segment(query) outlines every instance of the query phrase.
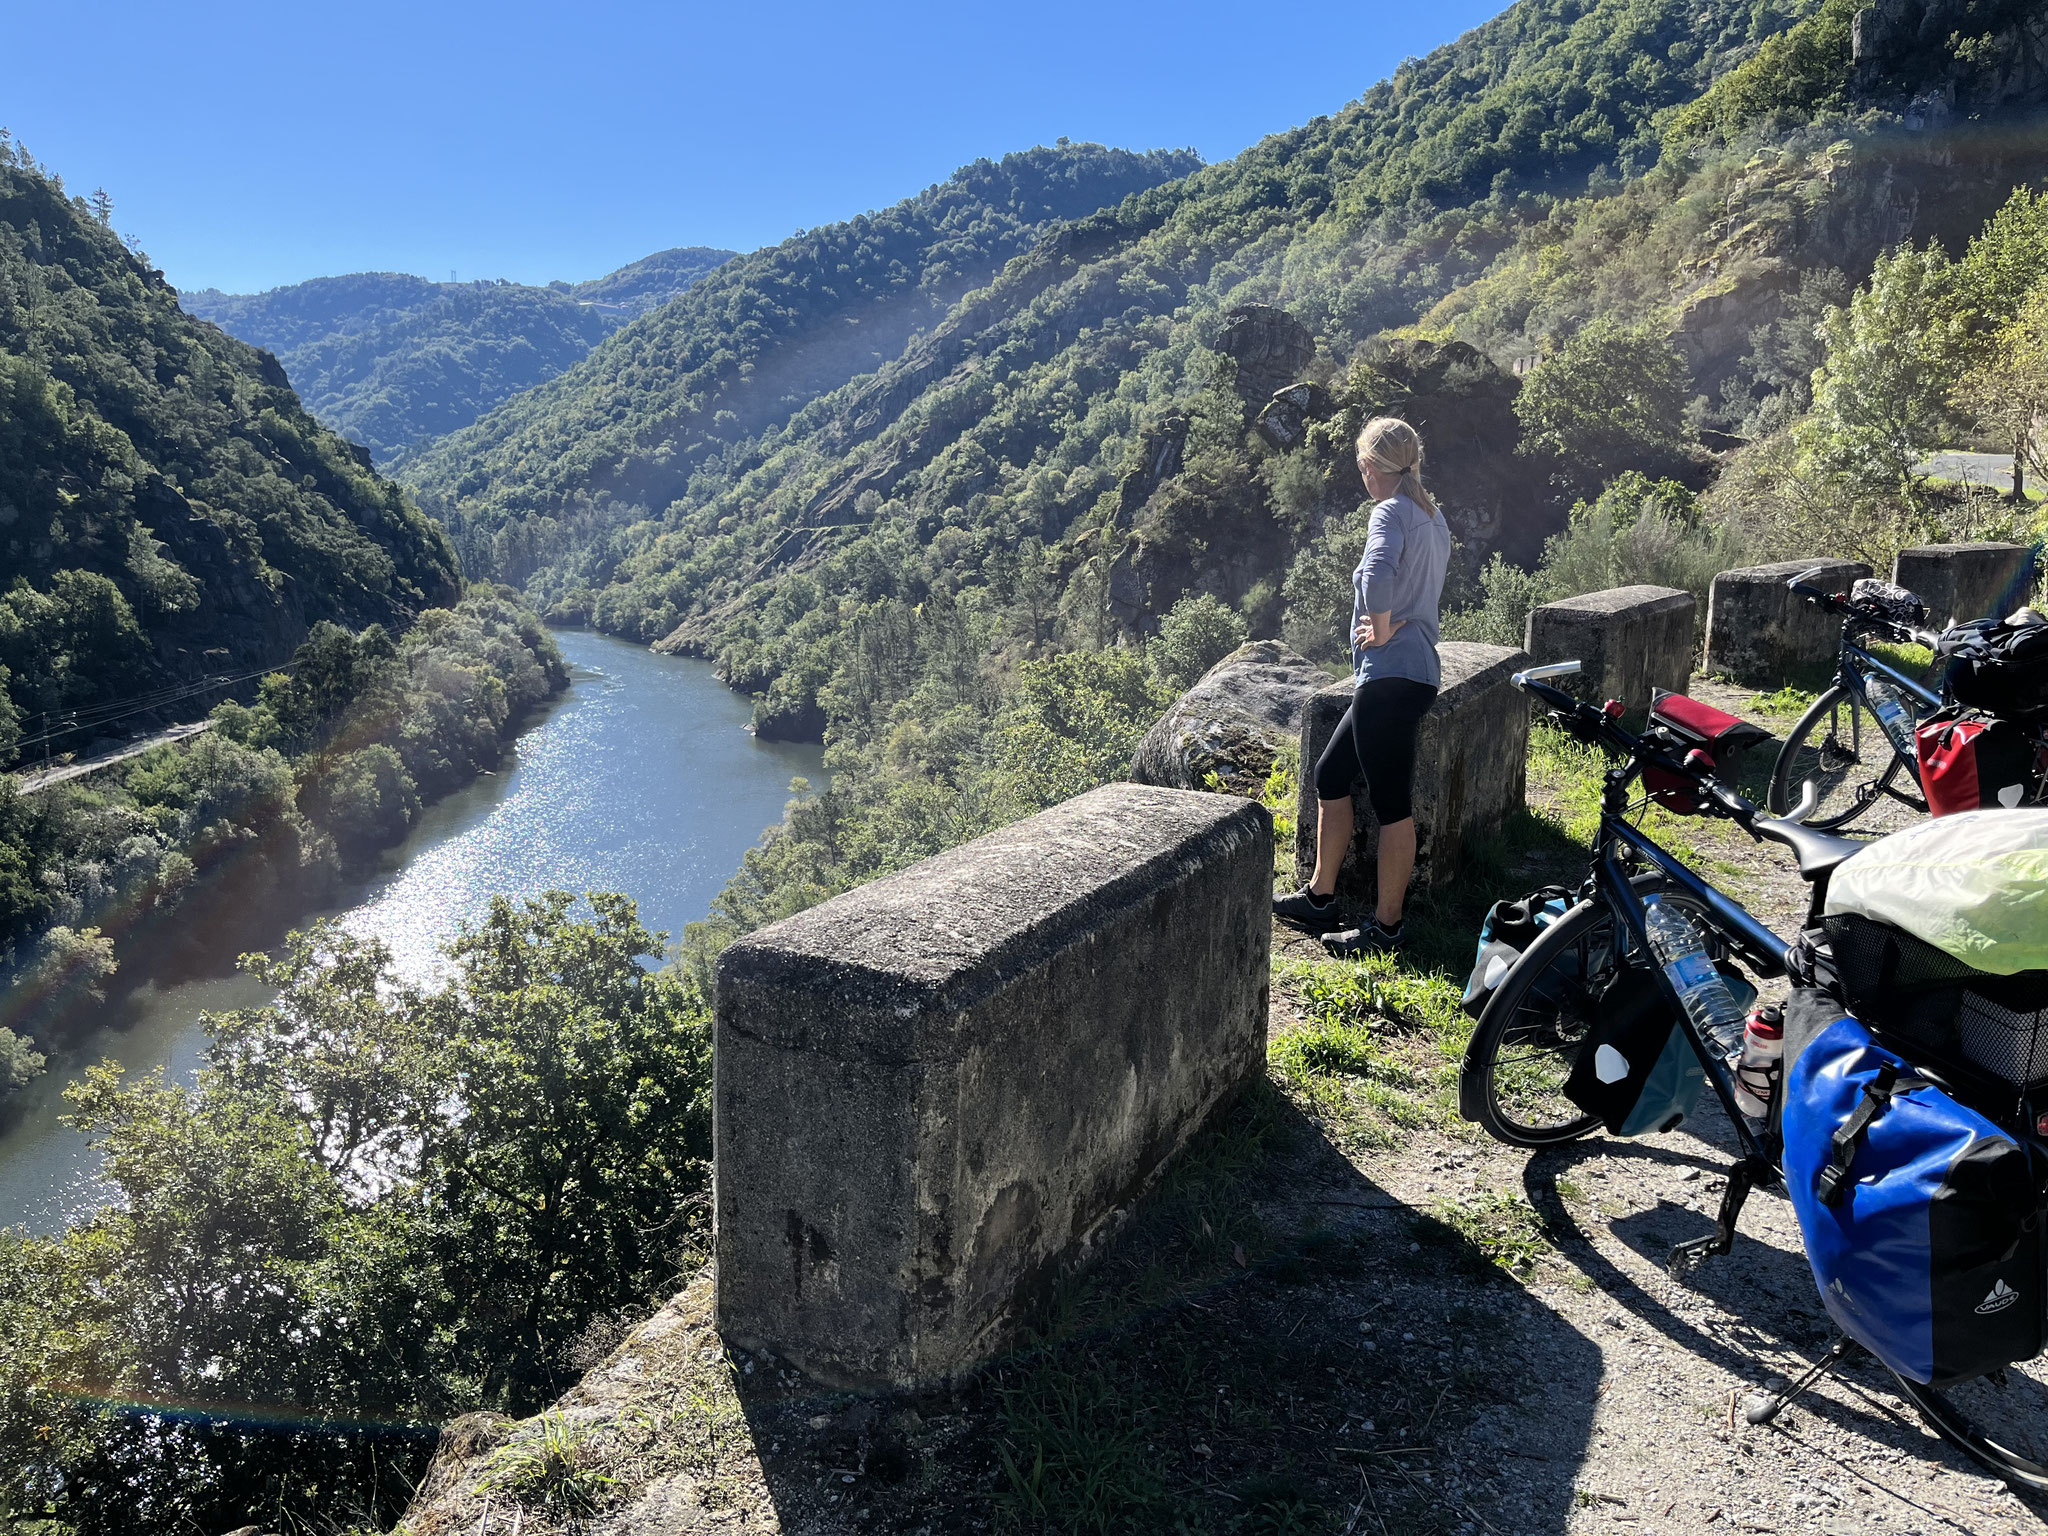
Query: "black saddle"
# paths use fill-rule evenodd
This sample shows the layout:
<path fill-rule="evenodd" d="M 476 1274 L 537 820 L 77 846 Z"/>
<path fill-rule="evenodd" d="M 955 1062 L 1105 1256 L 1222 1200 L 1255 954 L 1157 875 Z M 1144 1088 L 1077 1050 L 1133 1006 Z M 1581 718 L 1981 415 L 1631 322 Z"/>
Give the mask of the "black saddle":
<path fill-rule="evenodd" d="M 1867 846 L 1867 841 L 1840 836 L 1808 827 L 1800 823 L 1781 820 L 1760 820 L 1755 823 L 1755 830 L 1761 836 L 1781 843 L 1793 851 L 1800 876 L 1810 881 L 1826 876 L 1847 859 Z"/>

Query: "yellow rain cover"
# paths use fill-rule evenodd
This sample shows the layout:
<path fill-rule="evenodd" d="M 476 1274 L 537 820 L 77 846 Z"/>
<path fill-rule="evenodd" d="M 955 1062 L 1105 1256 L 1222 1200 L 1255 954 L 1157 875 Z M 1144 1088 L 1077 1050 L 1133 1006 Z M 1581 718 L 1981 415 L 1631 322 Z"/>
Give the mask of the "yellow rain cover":
<path fill-rule="evenodd" d="M 2048 810 L 1990 809 L 1937 818 L 1878 840 L 1840 865 L 1832 876 L 1825 910 L 1829 914 L 1856 914 L 1897 927 L 1976 969 L 2002 975 L 2048 968 Z"/>

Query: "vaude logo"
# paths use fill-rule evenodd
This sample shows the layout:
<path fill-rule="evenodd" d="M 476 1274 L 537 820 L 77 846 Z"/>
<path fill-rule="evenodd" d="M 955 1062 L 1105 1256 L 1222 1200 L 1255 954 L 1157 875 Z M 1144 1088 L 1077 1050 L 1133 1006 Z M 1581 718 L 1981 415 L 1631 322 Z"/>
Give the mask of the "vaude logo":
<path fill-rule="evenodd" d="M 2019 1298 L 2018 1294 L 2001 1279 L 1996 1281 L 1993 1287 L 1984 1300 L 1975 1308 L 1975 1312 L 1981 1315 L 1995 1314 L 2004 1310 L 2016 1302 Z"/>

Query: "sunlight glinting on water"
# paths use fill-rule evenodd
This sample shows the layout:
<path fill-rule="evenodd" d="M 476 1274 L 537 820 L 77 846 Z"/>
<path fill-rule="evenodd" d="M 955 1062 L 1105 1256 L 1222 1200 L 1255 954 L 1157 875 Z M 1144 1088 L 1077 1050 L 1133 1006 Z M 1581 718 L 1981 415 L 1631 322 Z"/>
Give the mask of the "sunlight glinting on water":
<path fill-rule="evenodd" d="M 482 918 L 494 893 L 527 898 L 549 889 L 621 891 L 638 899 L 644 924 L 678 941 L 683 925 L 706 915 L 711 901 L 764 829 L 780 820 L 792 777 L 821 780 L 821 749 L 758 741 L 744 730 L 751 706 L 725 689 L 704 662 L 661 657 L 631 643 L 570 631 L 557 637 L 576 672 L 569 694 L 509 753 L 501 771 L 427 809 L 412 834 L 339 920 L 351 933 L 383 939 L 405 979 L 427 983 L 446 965 L 439 952 L 463 925 Z M 60 1124 L 61 1088 L 83 1069 L 80 1061 L 59 1067 L 31 1086 L 20 1118 L 0 1136 L 0 1223 L 47 1234 L 88 1213 L 113 1193 L 98 1177 L 99 1161 L 79 1135 Z M 202 1010 L 261 1005 L 267 995 L 222 955 L 216 974 L 145 989 L 133 999 L 125 1025 L 88 1042 L 84 1062 L 109 1056 L 139 1074 L 161 1066 L 170 1080 L 191 1082 L 203 1061 Z M 298 927 L 320 915 L 308 912 L 292 918 Z"/>

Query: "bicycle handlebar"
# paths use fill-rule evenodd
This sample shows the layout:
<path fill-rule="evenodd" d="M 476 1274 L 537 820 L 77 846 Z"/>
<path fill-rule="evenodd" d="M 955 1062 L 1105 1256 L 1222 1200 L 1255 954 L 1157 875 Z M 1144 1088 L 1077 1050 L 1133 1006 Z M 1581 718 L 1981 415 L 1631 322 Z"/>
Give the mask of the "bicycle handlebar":
<path fill-rule="evenodd" d="M 1691 781 L 1698 787 L 1707 805 L 1750 831 L 1758 808 L 1711 773 L 1665 750 L 1661 744 L 1625 730 L 1610 715 L 1542 680 L 1547 676 L 1571 675 L 1581 670 L 1578 661 L 1525 670 L 1512 675 L 1511 682 L 1550 705 L 1552 716 L 1563 728 L 1580 739 L 1631 761 L 1633 773 L 1651 766 Z"/>
<path fill-rule="evenodd" d="M 1937 633 L 1900 623 L 1872 609 L 1859 605 L 1842 593 L 1832 593 L 1810 584 L 1809 579 L 1827 567 L 1815 567 L 1788 580 L 1786 584 L 1791 591 L 1813 606 L 1847 620 L 1854 619 L 1885 630 L 1892 638 L 1920 645 L 1932 650 L 1937 647 L 1940 637 Z"/>

